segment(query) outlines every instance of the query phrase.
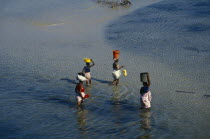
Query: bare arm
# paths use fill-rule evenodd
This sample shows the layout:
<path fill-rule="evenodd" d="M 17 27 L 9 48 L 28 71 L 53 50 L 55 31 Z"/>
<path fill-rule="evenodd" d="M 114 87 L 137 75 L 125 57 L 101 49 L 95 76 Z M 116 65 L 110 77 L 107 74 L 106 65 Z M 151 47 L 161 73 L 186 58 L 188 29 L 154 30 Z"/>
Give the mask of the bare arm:
<path fill-rule="evenodd" d="M 125 66 L 119 66 L 119 64 L 117 64 L 117 70 L 119 70 Z"/>
<path fill-rule="evenodd" d="M 95 64 L 91 58 L 92 65 L 89 66 L 92 67 L 95 65 Z"/>
<path fill-rule="evenodd" d="M 142 96 L 144 92 L 143 87 L 141 87 L 140 92 L 141 96 Z"/>
<path fill-rule="evenodd" d="M 151 84 L 149 74 L 147 76 L 148 82 L 148 86 L 152 85 Z"/>

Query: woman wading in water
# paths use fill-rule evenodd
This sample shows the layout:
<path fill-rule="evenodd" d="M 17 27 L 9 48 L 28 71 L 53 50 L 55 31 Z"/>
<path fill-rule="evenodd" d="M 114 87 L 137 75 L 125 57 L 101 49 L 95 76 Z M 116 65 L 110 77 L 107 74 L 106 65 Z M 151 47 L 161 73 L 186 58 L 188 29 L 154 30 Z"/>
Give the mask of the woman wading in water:
<path fill-rule="evenodd" d="M 140 92 L 141 98 L 140 96 L 141 108 L 139 109 L 149 109 L 151 106 L 151 100 L 152 98 L 151 93 L 149 88 L 151 83 L 150 82 L 149 73 L 147 76 L 147 82 L 143 82 L 143 87 L 141 87 Z"/>
<path fill-rule="evenodd" d="M 75 88 L 77 103 L 77 104 L 79 107 L 81 103 L 82 103 L 85 96 L 85 89 L 83 85 L 83 81 L 79 80 L 79 82 L 76 86 Z"/>
<path fill-rule="evenodd" d="M 82 72 L 83 72 L 87 80 L 86 81 L 86 85 L 90 84 L 88 85 L 92 84 L 90 70 L 90 68 L 94 66 L 95 64 L 92 59 L 90 59 L 92 63 L 91 65 L 89 62 L 86 62 L 86 66 L 84 67 Z"/>

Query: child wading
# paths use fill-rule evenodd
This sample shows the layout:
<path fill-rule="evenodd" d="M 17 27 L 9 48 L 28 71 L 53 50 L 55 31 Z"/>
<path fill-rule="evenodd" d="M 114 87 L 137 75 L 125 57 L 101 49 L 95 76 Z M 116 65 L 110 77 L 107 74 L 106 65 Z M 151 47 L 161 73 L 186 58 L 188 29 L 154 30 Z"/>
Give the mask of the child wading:
<path fill-rule="evenodd" d="M 92 83 L 91 80 L 90 68 L 94 66 L 95 64 L 92 59 L 90 59 L 92 63 L 91 65 L 89 62 L 86 62 L 86 66 L 84 67 L 82 72 L 83 72 L 86 78 L 87 79 L 86 84 L 87 85 Z"/>
<path fill-rule="evenodd" d="M 141 104 L 141 109 L 147 109 L 151 107 L 151 100 L 152 98 L 151 93 L 149 88 L 150 86 L 150 82 L 149 73 L 147 76 L 147 81 L 149 82 L 143 82 L 143 87 L 141 87 L 140 92 L 141 96 L 140 100 Z"/>

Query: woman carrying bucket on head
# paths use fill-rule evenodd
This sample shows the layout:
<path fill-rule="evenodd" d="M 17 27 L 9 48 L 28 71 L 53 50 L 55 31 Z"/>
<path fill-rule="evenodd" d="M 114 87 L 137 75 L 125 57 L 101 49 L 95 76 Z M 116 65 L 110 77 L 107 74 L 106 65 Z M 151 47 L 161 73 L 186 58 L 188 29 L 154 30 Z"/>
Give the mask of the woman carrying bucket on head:
<path fill-rule="evenodd" d="M 114 79 L 112 83 L 114 85 L 118 85 L 119 83 L 119 79 L 121 75 L 121 68 L 125 67 L 123 66 L 121 66 L 118 64 L 119 60 L 119 50 L 115 50 L 114 52 L 113 50 L 113 57 L 114 61 L 113 66 L 113 70 L 112 75 Z"/>
<path fill-rule="evenodd" d="M 85 63 L 86 61 L 86 66 L 84 67 L 82 71 L 84 74 L 87 80 L 86 81 L 86 85 L 93 83 L 91 81 L 91 79 L 90 68 L 94 66 L 95 64 L 92 59 L 85 58 L 84 61 Z M 89 63 L 93 62 L 92 63 L 92 64 Z"/>
<path fill-rule="evenodd" d="M 140 98 L 141 108 L 139 109 L 149 109 L 151 106 L 151 102 L 152 98 L 151 93 L 149 88 L 151 83 L 150 81 L 149 74 L 150 73 L 142 73 L 140 74 L 142 85 L 143 83 L 143 87 L 141 87 L 140 92 L 141 97 Z"/>

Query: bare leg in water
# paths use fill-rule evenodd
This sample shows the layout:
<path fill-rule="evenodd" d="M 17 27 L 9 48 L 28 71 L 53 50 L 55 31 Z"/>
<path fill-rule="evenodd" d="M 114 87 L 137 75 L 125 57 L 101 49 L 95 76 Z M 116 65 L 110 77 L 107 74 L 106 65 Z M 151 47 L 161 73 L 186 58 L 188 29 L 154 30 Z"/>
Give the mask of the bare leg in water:
<path fill-rule="evenodd" d="M 119 79 L 116 79 L 116 85 L 120 84 L 119 83 Z"/>

